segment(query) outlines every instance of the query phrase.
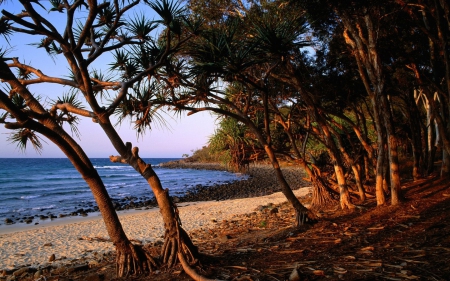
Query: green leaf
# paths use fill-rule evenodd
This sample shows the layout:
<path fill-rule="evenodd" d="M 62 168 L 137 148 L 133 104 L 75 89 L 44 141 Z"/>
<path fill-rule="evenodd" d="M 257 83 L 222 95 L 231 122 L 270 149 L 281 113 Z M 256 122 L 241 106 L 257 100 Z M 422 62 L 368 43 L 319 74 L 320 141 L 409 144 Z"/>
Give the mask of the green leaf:
<path fill-rule="evenodd" d="M 129 22 L 127 26 L 127 30 L 133 34 L 135 38 L 144 41 L 148 40 L 152 37 L 149 36 L 151 31 L 153 31 L 157 26 L 156 24 L 146 19 L 144 15 L 143 14 L 139 16 L 136 16 L 136 18 L 129 20 Z"/>
<path fill-rule="evenodd" d="M 185 12 L 185 8 L 183 7 L 181 2 L 177 1 L 161 0 L 152 1 L 148 0 L 144 0 L 144 2 L 148 4 L 162 19 L 162 23 L 167 26 L 170 26 L 173 20 L 178 18 L 182 16 Z"/>
<path fill-rule="evenodd" d="M 40 138 L 36 134 L 35 132 L 29 129 L 20 129 L 13 133 L 8 137 L 8 141 L 12 142 L 10 143 L 15 143 L 17 146 L 21 151 L 25 151 L 28 143 L 31 143 L 34 149 L 40 154 L 43 148 L 42 145 Z"/>

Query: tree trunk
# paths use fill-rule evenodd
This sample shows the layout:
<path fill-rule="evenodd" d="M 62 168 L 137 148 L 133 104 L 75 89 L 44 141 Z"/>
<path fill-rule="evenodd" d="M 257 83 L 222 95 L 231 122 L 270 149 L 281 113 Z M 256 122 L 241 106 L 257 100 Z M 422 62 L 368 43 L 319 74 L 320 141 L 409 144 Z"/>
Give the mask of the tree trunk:
<path fill-rule="evenodd" d="M 313 190 L 312 193 L 311 210 L 317 210 L 326 208 L 335 205 L 336 202 L 331 193 L 331 189 L 324 181 L 321 177 L 320 174 L 315 171 L 313 172 L 303 157 L 298 148 L 292 135 L 290 128 L 279 114 L 279 122 L 283 127 L 288 137 L 295 154 L 297 158 L 297 162 L 308 175 L 311 181 Z"/>
<path fill-rule="evenodd" d="M 5 103 L 4 109 L 14 116 L 19 123 L 23 123 L 24 128 L 29 128 L 43 135 L 56 145 L 67 157 L 86 182 L 90 189 L 98 206 L 106 227 L 109 236 L 116 247 L 117 257 L 116 261 L 119 277 L 131 274 L 138 274 L 144 272 L 151 271 L 156 264 L 150 256 L 145 254 L 139 246 L 134 246 L 128 239 L 123 229 L 108 193 L 100 177 L 82 148 L 75 142 L 71 136 L 67 134 L 59 124 L 55 122 L 28 90 L 15 77 L 7 65 L 4 62 L 0 64 L 0 78 L 14 88 L 18 94 L 28 101 L 28 106 L 36 113 L 41 114 L 45 114 L 46 118 L 41 118 L 39 123 L 35 121 L 15 106 L 4 93 L 0 93 L 0 104 Z"/>
<path fill-rule="evenodd" d="M 165 228 L 165 241 L 162 251 L 162 261 L 164 265 L 171 267 L 177 263 L 178 258 L 178 254 L 185 255 L 188 262 L 194 262 L 198 256 L 197 248 L 193 244 L 190 238 L 182 228 L 177 209 L 170 198 L 168 190 L 164 190 L 158 177 L 151 166 L 143 161 L 139 155 L 139 149 L 136 147 L 132 148 L 132 144 L 128 142 L 125 145 L 122 140 L 110 122 L 108 116 L 102 116 L 99 120 L 100 125 L 119 154 L 122 159 L 126 159 L 127 163 L 131 166 L 146 180 L 154 194 L 161 212 Z"/>
<path fill-rule="evenodd" d="M 397 205 L 401 202 L 402 198 L 401 189 L 401 185 L 399 172 L 398 151 L 398 144 L 396 135 L 393 126 L 392 115 L 388 100 L 385 95 L 380 95 L 379 99 L 381 100 L 382 109 L 387 136 L 388 151 L 389 161 L 390 175 L 389 173 L 390 180 L 391 202 L 392 205 Z"/>
<path fill-rule="evenodd" d="M 281 190 L 284 195 L 294 208 L 296 213 L 296 226 L 303 225 L 305 223 L 316 218 L 310 213 L 306 207 L 304 207 L 295 195 L 286 180 L 283 175 L 277 159 L 271 147 L 264 143 L 264 148 L 269 158 L 276 173 L 277 178 L 280 184 Z"/>

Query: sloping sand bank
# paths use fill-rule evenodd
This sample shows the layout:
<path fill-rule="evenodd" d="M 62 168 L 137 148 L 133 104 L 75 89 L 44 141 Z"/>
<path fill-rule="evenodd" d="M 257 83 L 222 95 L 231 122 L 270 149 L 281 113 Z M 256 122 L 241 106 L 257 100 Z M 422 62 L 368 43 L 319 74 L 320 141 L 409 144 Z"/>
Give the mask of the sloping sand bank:
<path fill-rule="evenodd" d="M 33 226 L 26 226 L 16 225 L 0 229 L 0 270 L 4 269 L 9 270 L 24 266 L 31 266 L 35 267 L 75 262 L 80 259 L 95 259 L 106 253 L 114 250 L 112 243 L 108 241 L 108 236 L 101 217 L 95 214 L 84 218 L 70 218 Z M 216 223 L 231 218 L 235 215 L 253 212 L 258 206 L 270 203 L 277 204 L 287 201 L 281 191 L 267 196 L 220 201 L 190 202 L 179 204 L 180 217 L 184 228 L 189 232 L 195 229 L 210 228 Z M 164 232 L 162 219 L 158 209 L 152 209 L 144 211 L 128 211 L 119 213 L 120 219 L 129 238 L 143 243 L 147 243 L 162 240 Z M 307 195 L 311 190 L 306 187 L 293 191 L 298 197 Z M 56 260 L 49 263 L 49 257 L 54 254 Z"/>

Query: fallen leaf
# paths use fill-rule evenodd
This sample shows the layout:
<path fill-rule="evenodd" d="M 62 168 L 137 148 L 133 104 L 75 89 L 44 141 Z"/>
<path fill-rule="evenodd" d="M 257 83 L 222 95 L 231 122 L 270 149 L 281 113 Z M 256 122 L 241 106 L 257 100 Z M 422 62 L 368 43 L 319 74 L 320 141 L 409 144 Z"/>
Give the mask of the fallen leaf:
<path fill-rule="evenodd" d="M 339 274 L 343 274 L 347 273 L 347 270 L 343 268 L 339 267 L 334 267 L 333 269 L 335 273 Z"/>
<path fill-rule="evenodd" d="M 314 269 L 313 274 L 320 276 L 325 276 L 325 274 L 323 270 L 315 270 Z"/>
<path fill-rule="evenodd" d="M 384 229 L 384 226 L 380 226 L 378 227 L 372 227 L 366 229 L 368 230 L 380 230 Z"/>

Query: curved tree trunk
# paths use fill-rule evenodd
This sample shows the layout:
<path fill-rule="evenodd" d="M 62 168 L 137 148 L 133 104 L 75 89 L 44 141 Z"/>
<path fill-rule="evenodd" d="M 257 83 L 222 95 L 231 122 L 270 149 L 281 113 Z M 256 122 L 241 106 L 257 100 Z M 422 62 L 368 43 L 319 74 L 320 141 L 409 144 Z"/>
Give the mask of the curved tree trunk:
<path fill-rule="evenodd" d="M 279 114 L 279 122 L 283 127 L 288 137 L 295 154 L 297 158 L 297 162 L 308 175 L 311 181 L 312 185 L 312 193 L 311 210 L 318 210 L 332 206 L 336 204 L 336 200 L 332 196 L 330 188 L 323 180 L 318 172 L 311 170 L 307 163 L 300 152 L 296 144 L 291 132 L 290 128 L 283 119 Z"/>
<path fill-rule="evenodd" d="M 109 236 L 116 248 L 117 256 L 116 262 L 119 276 L 124 276 L 130 274 L 137 274 L 151 270 L 156 264 L 154 260 L 150 256 L 145 254 L 141 248 L 132 244 L 128 239 L 123 229 L 108 193 L 100 177 L 82 148 L 75 142 L 71 136 L 66 133 L 60 125 L 55 122 L 48 113 L 32 95 L 16 78 L 6 64 L 3 61 L 0 65 L 0 77 L 5 82 L 11 85 L 11 88 L 15 88 L 18 94 L 28 101 L 28 105 L 35 114 L 40 114 L 46 118 L 40 118 L 39 123 L 32 119 L 13 104 L 5 93 L 0 92 L 0 103 L 1 107 L 11 114 L 18 121 L 22 128 L 29 128 L 43 135 L 56 145 L 67 157 L 86 182 L 92 193 L 101 213 Z"/>
<path fill-rule="evenodd" d="M 306 207 L 304 207 L 295 195 L 286 180 L 283 175 L 277 159 L 272 149 L 268 144 L 264 144 L 264 148 L 269 158 L 276 173 L 277 178 L 280 184 L 281 190 L 284 195 L 294 208 L 296 212 L 296 226 L 304 225 L 304 223 L 314 219 L 314 216 L 310 213 Z"/>
<path fill-rule="evenodd" d="M 164 266 L 171 267 L 177 263 L 179 254 L 185 255 L 186 259 L 190 262 L 194 263 L 198 257 L 198 253 L 197 249 L 193 244 L 190 238 L 182 228 L 177 209 L 170 198 L 168 190 L 164 190 L 158 176 L 154 171 L 150 164 L 145 163 L 139 155 L 139 149 L 136 147 L 132 148 L 132 144 L 128 142 L 125 145 L 117 132 L 112 125 L 107 117 L 103 117 L 99 122 L 104 131 L 116 149 L 122 159 L 125 159 L 130 166 L 131 166 L 146 180 L 154 194 L 161 212 L 165 228 L 165 240 L 162 252 L 162 261 Z"/>

